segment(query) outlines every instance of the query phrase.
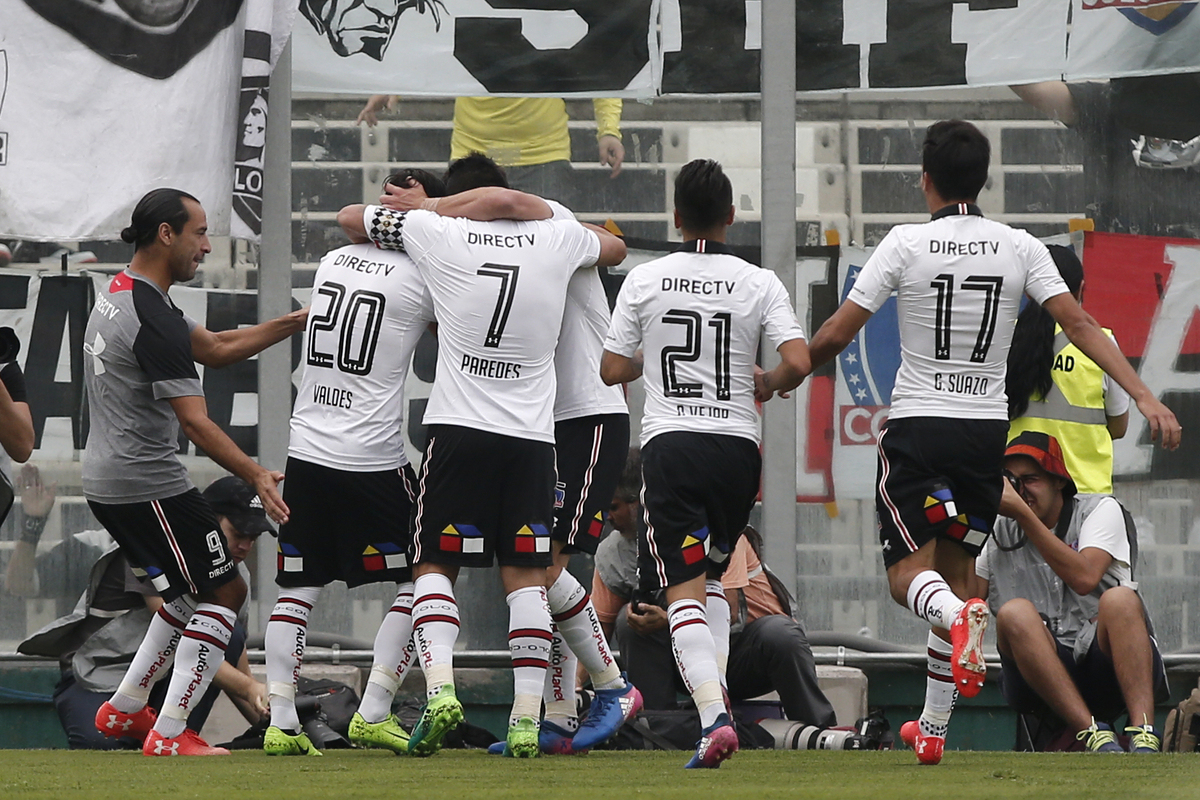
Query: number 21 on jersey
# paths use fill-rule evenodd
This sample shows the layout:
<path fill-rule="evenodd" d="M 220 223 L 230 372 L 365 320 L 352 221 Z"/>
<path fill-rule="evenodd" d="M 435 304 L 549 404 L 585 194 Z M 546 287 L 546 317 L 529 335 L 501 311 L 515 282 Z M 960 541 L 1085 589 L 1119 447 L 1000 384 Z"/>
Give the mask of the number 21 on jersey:
<path fill-rule="evenodd" d="M 681 381 L 677 375 L 677 366 L 681 363 L 698 362 L 702 355 L 702 316 L 697 311 L 673 309 L 664 314 L 661 321 L 665 324 L 683 326 L 685 337 L 683 345 L 667 345 L 661 349 L 661 361 L 664 393 L 666 397 L 699 399 L 704 397 L 704 385 L 700 382 Z M 716 399 L 721 401 L 730 400 L 730 346 L 732 322 L 730 313 L 715 313 L 707 322 L 707 326 L 714 330 L 713 373 Z"/>

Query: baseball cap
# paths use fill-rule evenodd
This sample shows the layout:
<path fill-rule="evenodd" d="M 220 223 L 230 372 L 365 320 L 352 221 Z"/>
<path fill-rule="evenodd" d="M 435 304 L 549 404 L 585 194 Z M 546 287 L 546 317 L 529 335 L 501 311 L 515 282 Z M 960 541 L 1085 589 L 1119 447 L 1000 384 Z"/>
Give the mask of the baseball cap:
<path fill-rule="evenodd" d="M 1023 455 L 1032 458 L 1046 472 L 1061 478 L 1067 482 L 1064 492 L 1068 496 L 1075 495 L 1077 488 L 1066 467 L 1060 446 L 1056 438 L 1044 432 L 1032 431 L 1024 431 L 1011 441 L 1005 451 L 1004 456 Z"/>
<path fill-rule="evenodd" d="M 277 534 L 276 530 L 271 526 L 260 499 L 252 486 L 236 476 L 228 476 L 216 480 L 204 490 L 203 495 L 215 513 L 227 517 L 237 531 L 245 535 L 255 535 L 263 533 Z"/>

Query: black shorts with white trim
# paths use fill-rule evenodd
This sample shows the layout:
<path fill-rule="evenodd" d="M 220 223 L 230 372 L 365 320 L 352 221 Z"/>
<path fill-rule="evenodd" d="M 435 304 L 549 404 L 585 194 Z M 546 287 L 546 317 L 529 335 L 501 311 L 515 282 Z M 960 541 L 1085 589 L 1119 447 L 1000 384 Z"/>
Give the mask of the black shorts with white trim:
<path fill-rule="evenodd" d="M 605 513 L 610 506 L 628 454 L 630 427 L 628 413 L 588 416 L 561 421 L 555 424 L 556 453 L 558 478 L 555 491 L 555 523 L 551 540 L 564 543 L 563 553 L 595 553 L 604 527 Z"/>
<path fill-rule="evenodd" d="M 186 594 L 202 595 L 239 577 L 236 565 L 230 554 L 216 515 L 200 492 L 194 488 L 183 493 L 158 500 L 124 504 L 111 504 L 88 500 L 92 513 L 121 547 L 135 575 L 149 582 L 166 603 Z"/>
<path fill-rule="evenodd" d="M 724 572 L 729 556 L 747 524 L 759 490 L 762 458 L 755 442 L 739 436 L 685 432 L 668 432 L 653 437 L 642 448 L 644 486 L 642 495 L 643 515 L 638 544 L 638 568 L 641 592 L 648 593 L 708 574 L 714 577 Z"/>
<path fill-rule="evenodd" d="M 284 587 L 323 586 L 340 579 L 350 587 L 379 582 L 405 582 L 411 580 L 410 550 L 411 546 L 410 521 L 415 496 L 416 478 L 411 467 L 367 472 L 346 471 L 290 457 L 286 466 L 283 497 L 291 512 L 289 521 L 279 528 L 277 584 Z"/>
<path fill-rule="evenodd" d="M 552 444 L 453 425 L 431 425 L 429 429 L 424 459 L 418 479 L 418 495 L 414 518 L 414 564 L 426 562 L 465 567 L 487 567 L 494 564 L 540 568 L 551 564 L 550 530 L 553 524 L 555 473 L 555 452 Z"/>
<path fill-rule="evenodd" d="M 958 542 L 972 558 L 979 555 L 991 531 L 998 512 L 1003 485 L 1002 464 L 1009 422 L 1002 420 L 950 419 L 938 417 L 912 417 L 887 421 L 879 439 L 876 508 L 879 520 L 881 545 L 885 566 L 891 567 L 937 536 Z"/>

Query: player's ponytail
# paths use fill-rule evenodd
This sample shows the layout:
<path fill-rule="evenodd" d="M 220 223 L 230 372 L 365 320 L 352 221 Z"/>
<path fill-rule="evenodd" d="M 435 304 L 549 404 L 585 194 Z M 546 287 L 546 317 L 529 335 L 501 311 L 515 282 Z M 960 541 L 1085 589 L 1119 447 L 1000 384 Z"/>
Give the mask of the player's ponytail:
<path fill-rule="evenodd" d="M 184 198 L 200 203 L 195 197 L 181 190 L 168 188 L 159 188 L 151 191 L 140 199 L 131 216 L 131 224 L 121 231 L 121 240 L 135 245 L 135 249 L 140 249 L 156 240 L 161 223 L 167 223 L 176 234 L 182 231 L 189 218 L 190 214 L 183 202 Z"/>

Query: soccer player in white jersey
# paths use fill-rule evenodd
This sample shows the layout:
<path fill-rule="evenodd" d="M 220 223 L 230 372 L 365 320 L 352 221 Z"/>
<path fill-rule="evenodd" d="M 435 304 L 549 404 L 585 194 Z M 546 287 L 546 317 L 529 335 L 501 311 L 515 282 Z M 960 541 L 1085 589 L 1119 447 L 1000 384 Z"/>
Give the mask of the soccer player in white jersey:
<path fill-rule="evenodd" d="M 1027 293 L 1055 317 L 1071 340 L 1127 390 L 1165 446 L 1177 447 L 1181 429 L 1173 414 L 1152 394 L 1100 328 L 1070 295 L 1045 247 L 1027 233 L 984 218 L 975 201 L 986 180 L 990 151 L 986 137 L 970 123 L 951 119 L 930 126 L 923 145 L 921 185 L 932 221 L 895 226 L 868 259 L 845 302 L 814 336 L 810 346 L 813 369 L 838 354 L 893 291 L 898 295 L 902 360 L 893 391 L 889 420 L 880 436 L 876 504 L 891 597 L 929 624 L 926 700 L 921 717 L 902 726 L 902 738 L 916 750 L 921 764 L 939 763 L 948 723 L 956 695 L 974 696 L 982 685 L 986 668 L 980 647 L 988 618 L 986 604 L 968 594 L 974 563 L 993 526 L 1002 493 L 1002 461 L 1008 427 L 1005 388 L 1006 360 L 1022 295 Z"/>
<path fill-rule="evenodd" d="M 265 642 L 271 722 L 264 738 L 264 751 L 273 755 L 321 755 L 301 730 L 295 703 L 296 680 L 301 666 L 309 616 L 324 586 L 337 579 L 351 587 L 385 581 L 399 583 L 398 593 L 376 636 L 373 667 L 361 703 L 350 724 L 349 736 L 356 744 L 407 753 L 408 736 L 390 710 L 393 697 L 411 663 L 413 583 L 408 554 L 411 543 L 409 523 L 417 483 L 402 441 L 405 378 L 416 342 L 434 318 L 432 302 L 421 275 L 408 255 L 360 243 L 334 249 L 323 257 L 315 275 L 305 346 L 306 364 L 292 417 L 284 496 L 293 514 L 280 529 L 277 583 L 281 589 L 266 629 Z M 386 183 L 419 181 L 433 197 L 445 193 L 441 180 L 422 170 L 406 170 L 388 177 Z"/>
<path fill-rule="evenodd" d="M 605 344 L 600 374 L 608 385 L 634 380 L 644 373 L 646 402 L 641 431 L 644 518 L 638 544 L 638 571 L 643 592 L 666 590 L 671 637 L 679 669 L 701 715 L 702 735 L 688 768 L 714 768 L 737 751 L 738 741 L 723 694 L 723 668 L 728 656 L 730 611 L 719 580 L 754 505 L 760 481 L 760 420 L 754 401 L 794 388 L 808 371 L 808 348 L 786 289 L 775 274 L 735 257 L 723 243 L 733 218 L 732 187 L 717 161 L 695 160 L 684 166 L 675 182 L 675 223 L 686 241 L 677 252 L 633 268 L 622 285 Z M 780 366 L 755 379 L 755 356 L 764 335 L 783 357 Z"/>
<path fill-rule="evenodd" d="M 548 573 L 547 596 L 554 625 L 550 659 L 543 694 L 545 713 L 538 736 L 542 753 L 576 754 L 603 742 L 642 707 L 640 692 L 626 681 L 613 658 L 589 594 L 567 569 L 572 552 L 594 554 L 602 533 L 604 509 L 609 506 L 628 450 L 629 418 L 622 388 L 605 386 L 599 375 L 599 364 L 610 319 L 607 297 L 597 270 L 581 269 L 571 274 L 555 358 L 557 390 L 554 405 L 557 481 L 551 546 L 553 561 Z M 575 219 L 569 210 L 554 201 L 539 203 L 509 188 L 503 169 L 486 156 L 474 154 L 455 161 L 447 172 L 447 197 L 430 204 L 441 215 L 491 220 L 501 214 L 510 219 Z M 421 185 L 411 181 L 409 187 L 387 186 L 381 204 L 397 210 L 418 209 L 427 198 Z M 597 696 L 581 726 L 577 717 L 575 694 L 576 666 L 581 661 L 591 678 Z M 496 743 L 496 752 L 501 752 L 506 743 Z"/>
<path fill-rule="evenodd" d="M 542 694 L 552 634 L 545 586 L 551 551 L 555 475 L 553 407 L 556 386 L 553 359 L 571 275 L 576 268 L 619 263 L 625 257 L 624 243 L 603 229 L 589 229 L 574 221 L 486 222 L 441 216 L 426 210 L 395 211 L 379 206 L 350 206 L 338 214 L 345 228 L 357 223 L 379 247 L 402 250 L 414 259 L 429 288 L 438 322 L 439 347 L 437 373 L 424 420 L 429 427 L 414 519 L 414 633 L 430 697 L 410 740 L 409 753 L 423 756 L 436 751 L 444 734 L 463 717 L 453 686 L 452 655 L 459 627 L 453 583 L 461 566 L 486 567 L 498 561 L 510 611 L 509 639 L 514 671 L 514 702 L 506 741 L 511 755 L 528 758 L 539 754 L 538 732 Z"/>

